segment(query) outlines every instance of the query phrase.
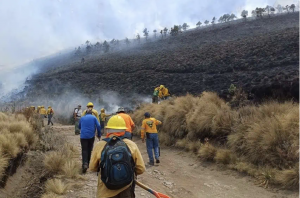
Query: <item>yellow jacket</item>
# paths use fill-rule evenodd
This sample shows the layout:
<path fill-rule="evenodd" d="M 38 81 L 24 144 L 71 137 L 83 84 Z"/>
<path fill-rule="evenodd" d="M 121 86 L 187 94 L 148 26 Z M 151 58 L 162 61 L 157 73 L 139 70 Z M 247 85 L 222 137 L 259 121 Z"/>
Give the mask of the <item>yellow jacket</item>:
<path fill-rule="evenodd" d="M 158 97 L 159 95 L 159 98 L 161 98 L 165 97 L 170 96 L 169 92 L 167 88 L 162 88 L 164 89 L 160 89 L 159 93 Z"/>
<path fill-rule="evenodd" d="M 46 109 L 44 108 L 40 108 L 39 113 L 39 114 L 44 115 L 48 114 L 47 113 Z"/>
<path fill-rule="evenodd" d="M 112 116 L 110 114 L 106 114 L 104 110 L 101 110 L 100 117 L 100 121 L 105 122 L 106 121 L 106 117 Z"/>
<path fill-rule="evenodd" d="M 92 114 L 96 117 L 99 122 L 100 122 L 99 116 L 98 112 L 94 109 L 92 109 Z M 86 115 L 86 111 L 88 110 L 84 110 L 81 116 L 82 116 L 82 117 Z"/>
<path fill-rule="evenodd" d="M 54 110 L 52 108 L 48 108 L 47 113 L 47 115 L 51 114 L 54 115 Z"/>
<path fill-rule="evenodd" d="M 157 120 L 154 118 L 147 118 L 143 120 L 141 130 L 141 138 L 145 138 L 144 137 L 145 132 L 152 133 L 157 133 L 157 129 L 156 126 L 162 124 L 162 122 L 158 120 Z"/>
<path fill-rule="evenodd" d="M 122 140 L 126 143 L 130 150 L 134 161 L 135 163 L 135 172 L 138 176 L 139 175 L 146 171 L 145 170 L 145 165 L 141 154 L 136 144 L 132 141 L 128 139 L 124 139 Z M 102 181 L 101 178 L 101 174 L 99 173 L 98 179 L 97 194 L 97 198 L 106 198 L 113 197 L 117 195 L 131 186 L 131 184 L 128 185 L 118 190 L 112 190 L 108 189 Z M 101 141 L 97 143 L 93 149 L 91 157 L 91 161 L 89 167 L 90 171 L 97 171 L 99 165 L 101 161 L 101 154 L 107 142 L 103 141 Z"/>

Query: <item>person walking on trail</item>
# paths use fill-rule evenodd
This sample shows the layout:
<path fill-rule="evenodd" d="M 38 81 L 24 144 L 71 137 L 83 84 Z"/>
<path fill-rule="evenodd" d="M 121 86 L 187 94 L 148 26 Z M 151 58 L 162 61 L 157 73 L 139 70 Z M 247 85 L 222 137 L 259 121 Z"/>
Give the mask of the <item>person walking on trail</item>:
<path fill-rule="evenodd" d="M 48 106 L 47 114 L 48 120 L 48 124 L 49 126 L 51 122 L 52 126 L 53 126 L 52 118 L 54 114 L 54 112 L 51 106 Z"/>
<path fill-rule="evenodd" d="M 100 124 L 96 118 L 96 117 L 92 115 L 92 110 L 87 110 L 85 116 L 81 117 L 80 121 L 79 122 L 79 129 L 81 129 L 80 138 L 81 145 L 82 151 L 82 172 L 86 174 L 87 169 L 88 169 L 91 157 L 91 153 L 93 148 L 95 137 L 95 132 L 97 128 L 97 137 L 100 141 L 101 135 L 101 128 Z"/>
<path fill-rule="evenodd" d="M 106 127 L 107 133 L 106 138 L 98 142 L 95 146 L 92 153 L 91 162 L 89 168 L 91 171 L 100 172 L 99 176 L 97 188 L 97 198 L 135 198 L 135 184 L 134 180 L 136 176 L 141 174 L 145 172 L 145 165 L 141 153 L 138 148 L 136 144 L 132 141 L 124 137 L 126 128 L 127 130 L 126 124 L 123 118 L 118 115 L 114 115 L 109 119 Z"/>
<path fill-rule="evenodd" d="M 126 124 L 127 129 L 126 130 L 125 137 L 132 140 L 133 136 L 132 130 L 133 131 L 135 127 L 135 125 L 132 119 L 129 115 L 125 113 L 125 109 L 122 107 L 120 107 L 117 112 L 117 115 L 121 116 L 124 120 Z"/>
<path fill-rule="evenodd" d="M 93 108 L 94 106 L 92 102 L 89 102 L 87 105 L 87 108 L 88 109 L 83 111 L 82 116 L 82 117 L 86 115 L 87 110 L 88 110 L 91 110 L 92 111 L 92 115 L 94 115 L 97 119 L 100 124 L 100 122 L 99 115 L 97 111 L 94 109 Z"/>
<path fill-rule="evenodd" d="M 82 111 L 80 103 L 77 108 L 74 109 L 74 113 L 75 127 L 75 135 L 79 135 L 80 133 L 79 125 L 79 121 L 82 115 Z"/>
<path fill-rule="evenodd" d="M 160 163 L 159 156 L 159 140 L 158 136 L 157 127 L 155 126 L 162 124 L 162 122 L 153 118 L 151 118 L 150 113 L 147 112 L 144 114 L 145 118 L 142 122 L 141 133 L 142 142 L 144 143 L 145 141 L 145 132 L 146 134 L 146 143 L 147 151 L 149 158 L 149 165 L 154 165 L 153 150 L 154 148 L 154 153 L 156 161 L 156 163 Z"/>
<path fill-rule="evenodd" d="M 44 126 L 44 118 L 48 117 L 46 116 L 47 114 L 47 112 L 45 108 L 43 107 L 45 106 L 41 106 L 39 111 L 40 117 L 40 121 L 42 125 L 43 128 Z"/>
<path fill-rule="evenodd" d="M 159 89 L 159 93 L 158 97 L 162 100 L 167 100 L 169 98 L 170 94 L 168 88 L 167 89 L 164 85 L 160 85 Z"/>
<path fill-rule="evenodd" d="M 106 115 L 105 110 L 103 107 L 100 112 L 100 121 L 101 129 L 104 130 L 106 119 L 107 117 L 111 116 L 111 114 L 107 114 Z"/>

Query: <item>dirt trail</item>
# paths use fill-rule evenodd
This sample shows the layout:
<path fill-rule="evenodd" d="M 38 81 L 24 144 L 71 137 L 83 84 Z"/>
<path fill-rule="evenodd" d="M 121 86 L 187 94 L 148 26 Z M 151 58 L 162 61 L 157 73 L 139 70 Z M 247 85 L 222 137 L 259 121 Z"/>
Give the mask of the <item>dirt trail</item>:
<path fill-rule="evenodd" d="M 173 149 L 163 148 L 161 151 L 161 164 L 158 166 L 148 167 L 145 173 L 137 178 L 138 180 L 156 190 L 173 198 L 215 198 L 219 197 L 244 198 L 252 197 L 262 198 L 273 197 L 271 198 L 299 197 L 299 193 L 295 192 L 284 191 L 265 189 L 255 185 L 255 182 L 249 177 L 241 175 L 233 171 L 222 169 L 213 164 L 208 164 L 201 162 L 190 154 Z M 87 180 L 78 180 L 77 186 L 82 186 L 75 190 L 70 190 L 66 197 L 79 198 L 87 197 L 92 198 L 96 196 L 97 177 L 95 172 L 89 172 L 84 176 Z M 79 136 L 74 136 L 74 126 L 55 126 L 54 130 L 66 136 L 66 141 L 76 146 L 79 152 L 78 159 L 81 163 L 81 158 L 80 154 L 81 150 Z M 141 152 L 146 163 L 148 160 L 145 144 L 142 143 L 140 139 L 135 140 Z M 136 189 L 136 198 L 155 197 L 138 187 Z"/>

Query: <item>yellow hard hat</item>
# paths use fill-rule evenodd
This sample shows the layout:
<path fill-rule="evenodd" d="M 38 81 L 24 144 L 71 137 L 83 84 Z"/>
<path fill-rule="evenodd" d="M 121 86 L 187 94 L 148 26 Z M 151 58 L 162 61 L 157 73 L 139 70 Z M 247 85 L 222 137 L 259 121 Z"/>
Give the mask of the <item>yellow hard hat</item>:
<path fill-rule="evenodd" d="M 31 106 L 31 108 L 35 108 L 35 106 Z"/>
<path fill-rule="evenodd" d="M 103 108 L 102 107 L 101 112 L 105 112 L 105 109 Z"/>
<path fill-rule="evenodd" d="M 41 108 L 44 108 L 44 105 L 42 105 Z"/>
<path fill-rule="evenodd" d="M 94 106 L 92 102 L 89 102 L 87 105 L 87 107 L 93 107 Z"/>
<path fill-rule="evenodd" d="M 160 85 L 160 89 L 164 88 L 164 85 Z"/>
<path fill-rule="evenodd" d="M 124 120 L 121 116 L 117 115 L 116 115 L 114 116 L 113 116 L 109 119 L 106 127 L 104 128 L 111 129 L 122 129 L 126 130 L 127 129 L 126 124 Z"/>
<path fill-rule="evenodd" d="M 41 106 L 36 106 L 39 108 L 41 108 Z"/>
<path fill-rule="evenodd" d="M 51 108 L 51 106 L 48 106 L 48 108 Z"/>

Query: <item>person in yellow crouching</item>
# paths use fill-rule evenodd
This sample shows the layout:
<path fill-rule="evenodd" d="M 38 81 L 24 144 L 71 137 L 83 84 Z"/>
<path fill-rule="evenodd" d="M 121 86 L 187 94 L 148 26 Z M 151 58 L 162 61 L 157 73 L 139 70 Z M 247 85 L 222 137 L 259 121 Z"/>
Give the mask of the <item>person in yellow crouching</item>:
<path fill-rule="evenodd" d="M 145 132 L 146 134 L 146 143 L 147 151 L 149 158 L 149 165 L 153 166 L 154 164 L 153 151 L 154 149 L 155 160 L 156 158 L 156 163 L 160 163 L 159 156 L 159 140 L 158 136 L 157 127 L 155 126 L 162 124 L 162 122 L 153 118 L 151 118 L 150 113 L 147 112 L 144 114 L 145 118 L 142 123 L 141 132 L 141 136 L 143 144 L 145 141 Z"/>
<path fill-rule="evenodd" d="M 91 160 L 89 167 L 90 171 L 96 171 L 100 173 L 98 181 L 97 198 L 134 198 L 135 183 L 134 181 L 136 176 L 142 174 L 145 170 L 145 165 L 141 154 L 136 144 L 132 141 L 124 137 L 126 129 L 126 124 L 124 120 L 121 116 L 116 115 L 111 117 L 108 121 L 106 128 L 107 132 L 106 138 L 98 142 L 95 146 L 92 153 Z"/>

